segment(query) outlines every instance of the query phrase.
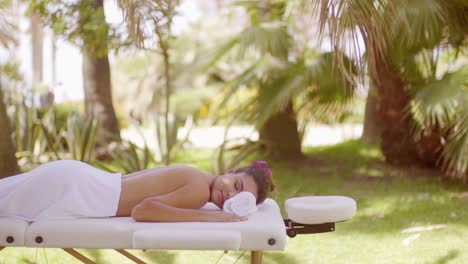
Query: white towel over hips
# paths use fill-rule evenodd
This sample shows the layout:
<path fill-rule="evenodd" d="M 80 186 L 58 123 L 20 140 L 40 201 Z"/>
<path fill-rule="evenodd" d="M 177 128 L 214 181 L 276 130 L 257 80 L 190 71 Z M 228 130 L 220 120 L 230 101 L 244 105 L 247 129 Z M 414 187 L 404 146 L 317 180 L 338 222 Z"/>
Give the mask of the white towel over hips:
<path fill-rule="evenodd" d="M 80 161 L 68 160 L 60 160 L 44 164 L 28 172 L 0 180 L 0 216 L 14 217 L 28 221 L 98 217 L 108 217 L 115 216 L 120 198 L 122 179 L 122 173 L 110 173 L 100 170 Z"/>

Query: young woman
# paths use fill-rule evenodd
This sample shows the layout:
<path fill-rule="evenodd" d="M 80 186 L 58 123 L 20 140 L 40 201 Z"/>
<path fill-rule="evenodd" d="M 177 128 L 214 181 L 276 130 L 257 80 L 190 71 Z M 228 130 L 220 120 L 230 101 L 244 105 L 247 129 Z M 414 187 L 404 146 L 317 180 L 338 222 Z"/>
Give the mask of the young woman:
<path fill-rule="evenodd" d="M 212 202 L 221 209 L 226 200 L 243 191 L 251 192 L 256 198 L 257 204 L 263 202 L 269 193 L 274 190 L 274 184 L 271 177 L 271 172 L 266 162 L 260 161 L 253 162 L 251 166 L 229 171 L 222 175 L 215 177 L 190 166 L 175 165 L 156 168 L 137 172 L 127 175 L 102 171 L 82 162 L 71 160 L 60 160 L 44 164 L 28 172 L 0 180 L 0 217 L 13 217 L 31 221 L 36 221 L 46 219 L 67 219 L 92 217 L 131 216 L 134 220 L 144 222 L 214 221 L 241 221 L 246 219 L 217 210 L 198 210 L 208 202 Z"/>

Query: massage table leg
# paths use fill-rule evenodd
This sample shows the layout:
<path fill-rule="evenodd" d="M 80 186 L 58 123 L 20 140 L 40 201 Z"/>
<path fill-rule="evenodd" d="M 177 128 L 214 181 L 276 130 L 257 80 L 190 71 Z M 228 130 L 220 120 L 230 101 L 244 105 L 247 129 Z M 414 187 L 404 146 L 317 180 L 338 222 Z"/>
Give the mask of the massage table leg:
<path fill-rule="evenodd" d="M 251 264 L 262 264 L 262 253 L 264 252 L 260 251 L 251 251 Z"/>
<path fill-rule="evenodd" d="M 88 258 L 77 251 L 71 248 L 63 248 L 64 252 L 65 251 L 74 257 L 82 262 L 82 263 L 87 264 L 94 264 L 96 263 L 89 259 Z"/>
<path fill-rule="evenodd" d="M 142 260 L 135 256 L 123 249 L 114 249 L 118 252 L 128 258 L 134 262 L 138 264 L 147 264 L 146 262 Z"/>

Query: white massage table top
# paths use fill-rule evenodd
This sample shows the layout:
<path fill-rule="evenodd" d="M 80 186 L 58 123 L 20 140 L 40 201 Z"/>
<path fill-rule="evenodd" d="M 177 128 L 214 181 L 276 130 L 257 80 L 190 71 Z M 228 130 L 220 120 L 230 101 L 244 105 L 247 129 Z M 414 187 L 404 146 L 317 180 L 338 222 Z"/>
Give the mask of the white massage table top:
<path fill-rule="evenodd" d="M 129 217 L 93 218 L 62 220 L 46 220 L 31 222 L 10 218 L 0 217 L 0 246 L 14 247 L 71 248 L 128 249 L 150 249 L 219 250 L 285 250 L 286 240 L 285 224 L 277 203 L 273 199 L 268 199 L 258 206 L 258 211 L 248 217 L 248 221 L 234 222 L 194 222 L 172 223 L 154 223 L 136 222 Z M 356 203 L 350 198 L 339 196 L 310 196 L 290 199 L 286 200 L 286 210 L 290 219 L 298 223 L 311 224 L 332 223 L 349 219 L 356 213 Z"/>
<path fill-rule="evenodd" d="M 59 248 L 140 249 L 228 250 L 284 250 L 286 243 L 286 236 L 283 219 L 277 203 L 268 198 L 263 204 L 259 205 L 259 211 L 249 216 L 247 221 L 235 222 L 194 222 L 172 223 L 154 223 L 136 222 L 129 217 L 94 218 L 63 220 L 47 220 L 31 222 L 9 218 L 0 218 L 0 246 Z M 8 237 L 15 238 L 11 243 L 7 242 Z"/>

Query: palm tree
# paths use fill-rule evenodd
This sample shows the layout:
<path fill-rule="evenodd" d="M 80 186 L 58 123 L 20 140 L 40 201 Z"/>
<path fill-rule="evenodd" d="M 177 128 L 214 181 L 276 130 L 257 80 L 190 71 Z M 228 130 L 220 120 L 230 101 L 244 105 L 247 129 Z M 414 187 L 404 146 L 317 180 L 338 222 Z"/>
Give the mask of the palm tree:
<path fill-rule="evenodd" d="M 246 102 L 237 107 L 233 116 L 255 124 L 259 131 L 259 142 L 266 155 L 273 159 L 288 160 L 298 160 L 304 157 L 301 148 L 301 130 L 298 124 L 296 109 L 314 109 L 310 105 L 320 105 L 322 109 L 348 103 L 352 97 L 354 89 L 352 78 L 348 79 L 334 67 L 331 53 L 318 54 L 305 48 L 298 53 L 288 29 L 288 23 L 285 14 L 287 4 L 283 1 L 247 1 L 239 3 L 244 6 L 250 16 L 250 25 L 232 38 L 213 55 L 214 60 L 210 61 L 209 65 L 213 64 L 234 50 L 239 52 L 244 60 L 248 59 L 247 55 L 255 58 L 252 63 L 245 71 L 231 79 L 226 86 L 225 100 L 219 105 L 222 109 L 240 87 L 246 86 L 256 90 L 256 95 Z M 346 67 L 350 72 L 354 71 L 353 62 L 342 53 L 337 52 L 337 56 L 346 62 Z M 254 54 L 248 54 L 253 48 Z"/>
<path fill-rule="evenodd" d="M 440 58 L 444 56 L 455 56 L 466 53 L 468 30 L 468 3 L 464 1 L 429 0 L 425 1 L 391 0 L 323 0 L 315 2 L 321 28 L 330 32 L 331 47 L 353 46 L 357 55 L 360 47 L 357 40 L 362 38 L 366 51 L 361 61 L 361 68 L 367 68 L 370 80 L 376 88 L 378 109 L 378 115 L 382 122 L 381 147 L 387 161 L 392 164 L 402 165 L 421 164 L 433 166 L 439 164 L 451 171 L 455 171 L 460 175 L 466 175 L 468 164 L 468 143 L 467 88 L 466 67 L 445 67 Z"/>
<path fill-rule="evenodd" d="M 112 100 L 112 89 L 110 79 L 110 68 L 109 64 L 108 53 L 112 43 L 113 33 L 106 21 L 103 6 L 103 0 L 58 1 L 37 0 L 29 3 L 31 10 L 40 14 L 45 24 L 51 26 L 57 36 L 63 36 L 77 46 L 81 48 L 83 55 L 83 80 L 85 99 L 85 107 L 87 115 L 98 119 L 99 123 L 97 139 L 98 145 L 104 145 L 112 141 L 120 138 L 120 130 Z"/>
<path fill-rule="evenodd" d="M 95 25 L 88 29 L 83 26 L 83 58 L 83 80 L 85 99 L 85 109 L 88 116 L 97 117 L 100 125 L 97 134 L 97 144 L 103 146 L 111 142 L 120 138 L 120 129 L 114 108 L 112 98 L 112 91 L 109 60 L 108 54 L 109 44 L 108 42 L 109 34 L 108 26 L 105 20 L 103 0 L 82 0 L 84 6 L 93 8 L 91 12 L 83 7 L 80 11 L 80 25 Z"/>

